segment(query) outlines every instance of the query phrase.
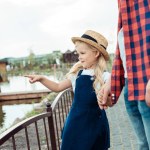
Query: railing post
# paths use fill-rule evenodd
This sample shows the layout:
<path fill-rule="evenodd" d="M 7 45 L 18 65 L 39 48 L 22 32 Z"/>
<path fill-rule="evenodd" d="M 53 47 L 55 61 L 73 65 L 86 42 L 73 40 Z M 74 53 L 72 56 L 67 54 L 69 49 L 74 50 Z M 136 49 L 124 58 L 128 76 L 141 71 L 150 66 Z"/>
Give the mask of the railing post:
<path fill-rule="evenodd" d="M 52 104 L 48 103 L 46 105 L 46 110 L 47 112 L 51 112 L 51 116 L 49 117 L 48 118 L 48 125 L 50 133 L 50 139 L 52 150 L 57 150 L 56 138 L 55 133 L 54 123 L 53 118 L 53 114 L 52 110 L 51 105 Z"/>

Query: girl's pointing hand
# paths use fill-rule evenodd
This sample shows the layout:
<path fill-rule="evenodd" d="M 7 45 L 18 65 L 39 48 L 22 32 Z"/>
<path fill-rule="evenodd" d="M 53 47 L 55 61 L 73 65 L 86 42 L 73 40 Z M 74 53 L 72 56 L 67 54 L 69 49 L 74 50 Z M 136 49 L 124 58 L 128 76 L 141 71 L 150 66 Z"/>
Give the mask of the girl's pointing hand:
<path fill-rule="evenodd" d="M 42 80 L 43 76 L 39 75 L 26 75 L 23 77 L 25 77 L 29 78 L 29 82 L 32 83 L 34 83 Z"/>

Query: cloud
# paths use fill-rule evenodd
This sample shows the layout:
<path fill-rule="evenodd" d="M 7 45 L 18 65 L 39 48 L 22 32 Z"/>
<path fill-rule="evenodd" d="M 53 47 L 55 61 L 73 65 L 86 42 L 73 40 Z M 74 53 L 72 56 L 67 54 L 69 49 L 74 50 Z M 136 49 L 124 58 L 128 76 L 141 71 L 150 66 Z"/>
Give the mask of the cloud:
<path fill-rule="evenodd" d="M 56 49 L 61 49 L 59 50 L 65 51 L 68 49 L 73 49 L 74 47 L 70 39 L 73 36 L 79 36 L 88 29 L 95 30 L 103 34 L 111 41 L 115 41 L 116 37 L 115 38 L 117 23 L 117 4 L 116 0 L 79 0 L 74 1 L 72 0 L 0 0 L 0 34 L 1 32 L 0 41 L 0 57 L 17 56 L 17 57 L 26 55 L 30 52 L 27 50 L 31 47 L 36 54 L 48 53 Z M 114 46 L 111 46 L 112 51 L 114 51 Z"/>

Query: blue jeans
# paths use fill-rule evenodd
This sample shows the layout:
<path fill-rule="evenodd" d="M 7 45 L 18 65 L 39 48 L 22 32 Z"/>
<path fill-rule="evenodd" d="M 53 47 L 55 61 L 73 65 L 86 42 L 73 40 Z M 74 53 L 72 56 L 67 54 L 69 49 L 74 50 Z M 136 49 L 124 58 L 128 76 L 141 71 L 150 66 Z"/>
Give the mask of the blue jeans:
<path fill-rule="evenodd" d="M 125 81 L 124 94 L 126 109 L 130 120 L 136 135 L 138 143 L 139 150 L 150 150 L 150 107 L 147 106 L 145 102 L 146 101 L 128 101 L 128 81 L 126 78 Z"/>

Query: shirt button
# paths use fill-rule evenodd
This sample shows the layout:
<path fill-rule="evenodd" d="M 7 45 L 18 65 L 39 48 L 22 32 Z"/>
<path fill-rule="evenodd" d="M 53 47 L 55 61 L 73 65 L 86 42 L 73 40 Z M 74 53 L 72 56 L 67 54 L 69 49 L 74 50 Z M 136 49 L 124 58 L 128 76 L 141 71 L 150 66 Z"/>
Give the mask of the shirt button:
<path fill-rule="evenodd" d="M 114 92 L 113 94 L 112 92 L 112 96 L 115 96 Z"/>
<path fill-rule="evenodd" d="M 112 100 L 115 100 L 115 94 L 113 93 L 110 95 L 112 96 Z"/>

